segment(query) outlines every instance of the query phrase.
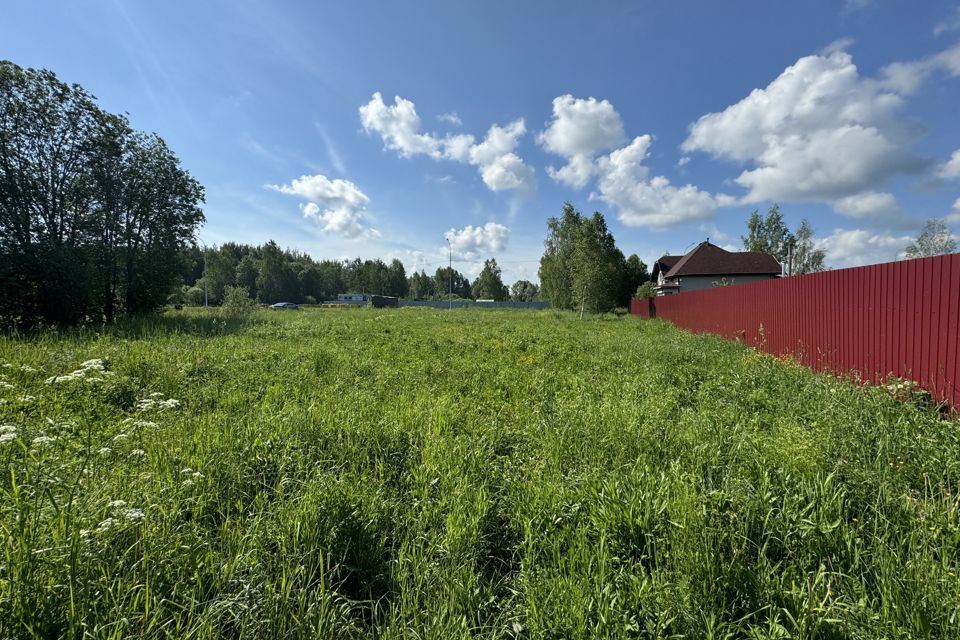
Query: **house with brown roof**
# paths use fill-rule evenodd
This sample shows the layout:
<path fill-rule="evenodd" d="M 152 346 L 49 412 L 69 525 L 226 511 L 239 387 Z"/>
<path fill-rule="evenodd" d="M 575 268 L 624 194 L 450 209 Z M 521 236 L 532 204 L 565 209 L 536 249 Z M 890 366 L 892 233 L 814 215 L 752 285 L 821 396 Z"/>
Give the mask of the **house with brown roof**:
<path fill-rule="evenodd" d="M 656 291 L 659 296 L 714 287 L 721 283 L 728 284 L 742 284 L 779 277 L 781 273 L 781 265 L 772 255 L 761 252 L 730 252 L 706 241 L 699 244 L 684 256 L 665 255 L 654 263 L 652 278 L 656 284 Z"/>

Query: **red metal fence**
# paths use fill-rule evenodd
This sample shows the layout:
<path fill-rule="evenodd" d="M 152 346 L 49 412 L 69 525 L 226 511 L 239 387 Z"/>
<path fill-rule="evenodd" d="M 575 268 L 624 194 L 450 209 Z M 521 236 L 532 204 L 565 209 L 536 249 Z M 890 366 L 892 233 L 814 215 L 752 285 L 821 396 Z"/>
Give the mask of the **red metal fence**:
<path fill-rule="evenodd" d="M 790 354 L 813 369 L 843 374 L 852 372 L 867 381 L 878 382 L 891 375 L 916 381 L 936 398 L 958 408 L 960 401 L 960 253 L 943 256 L 888 263 L 696 291 L 655 298 L 651 309 L 644 300 L 631 300 L 630 312 L 645 318 L 654 314 L 692 332 L 708 332 L 735 339 L 777 356 Z"/>

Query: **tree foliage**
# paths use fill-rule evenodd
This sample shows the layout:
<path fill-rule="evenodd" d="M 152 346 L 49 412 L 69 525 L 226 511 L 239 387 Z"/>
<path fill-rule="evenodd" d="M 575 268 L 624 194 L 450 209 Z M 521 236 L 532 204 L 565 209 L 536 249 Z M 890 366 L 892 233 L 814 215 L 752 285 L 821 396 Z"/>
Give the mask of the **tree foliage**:
<path fill-rule="evenodd" d="M 641 299 L 647 299 L 655 297 L 656 293 L 654 281 L 648 280 L 639 285 L 635 293 L 635 297 Z"/>
<path fill-rule="evenodd" d="M 569 309 L 583 308 L 591 312 L 606 311 L 618 305 L 625 305 L 646 268 L 637 257 L 630 266 L 616 245 L 602 214 L 596 212 L 590 217 L 584 216 L 567 201 L 564 206 L 560 217 L 548 219 L 549 235 L 545 242 L 545 250 L 540 263 L 541 294 L 554 308 Z"/>
<path fill-rule="evenodd" d="M 471 288 L 473 296 L 478 299 L 491 299 L 495 301 L 503 301 L 508 299 L 509 295 L 509 289 L 503 284 L 502 277 L 502 272 L 495 259 L 491 259 L 484 261 L 484 266 Z"/>
<path fill-rule="evenodd" d="M 519 280 L 511 286 L 511 299 L 515 301 L 524 302 L 529 302 L 538 300 L 540 295 L 540 286 L 527 280 Z"/>
<path fill-rule="evenodd" d="M 221 309 L 222 314 L 229 319 L 240 320 L 248 318 L 256 308 L 256 304 L 254 300 L 250 298 L 248 291 L 245 287 L 239 286 L 227 285 L 223 293 L 223 299 Z"/>
<path fill-rule="evenodd" d="M 112 321 L 118 313 L 135 314 L 163 307 L 183 272 L 182 253 L 202 221 L 203 190 L 159 136 L 134 131 L 125 117 L 101 111 L 92 96 L 79 86 L 62 83 L 51 71 L 24 69 L 8 61 L 0 61 L 0 316 L 7 324 L 66 323 L 85 321 Z"/>
<path fill-rule="evenodd" d="M 778 204 L 772 204 L 766 216 L 761 216 L 756 210 L 752 212 L 747 222 L 748 234 L 741 237 L 746 250 L 767 253 L 775 257 L 781 264 L 785 263 L 791 236 L 790 230 L 785 221 Z"/>
<path fill-rule="evenodd" d="M 792 256 L 788 258 L 788 266 L 790 270 L 790 275 L 800 275 L 810 273 L 825 271 L 825 250 L 816 248 L 813 236 L 814 231 L 809 221 L 804 217 L 793 237 Z"/>
<path fill-rule="evenodd" d="M 472 288 L 469 279 L 455 269 L 448 267 L 442 267 L 437 269 L 434 278 L 437 299 L 447 299 L 451 297 L 456 298 L 467 299 L 472 297 Z"/>
<path fill-rule="evenodd" d="M 210 304 L 223 303 L 226 288 L 232 286 L 244 287 L 250 297 L 265 303 L 285 302 L 310 303 L 332 300 L 340 293 L 355 292 L 402 297 L 407 294 L 408 284 L 403 263 L 394 259 L 389 265 L 380 260 L 316 260 L 304 253 L 282 248 L 273 240 L 259 246 L 231 243 L 197 252 L 193 246 L 183 251 L 181 258 L 188 265 L 182 270 L 184 286 L 200 288 L 202 294 L 203 284 L 207 282 Z M 198 298 L 188 293 L 187 301 L 192 304 Z"/>
<path fill-rule="evenodd" d="M 915 241 L 911 241 L 905 248 L 905 256 L 910 259 L 942 255 L 952 253 L 957 250 L 957 244 L 950 232 L 944 220 L 938 219 L 928 219 L 921 232 Z"/>
<path fill-rule="evenodd" d="M 774 256 L 788 271 L 791 276 L 824 271 L 825 252 L 815 247 L 813 227 L 805 217 L 795 232 L 791 232 L 781 212 L 778 204 L 772 204 L 766 216 L 761 216 L 757 211 L 753 212 L 747 221 L 748 234 L 741 237 L 745 250 L 763 252 Z"/>

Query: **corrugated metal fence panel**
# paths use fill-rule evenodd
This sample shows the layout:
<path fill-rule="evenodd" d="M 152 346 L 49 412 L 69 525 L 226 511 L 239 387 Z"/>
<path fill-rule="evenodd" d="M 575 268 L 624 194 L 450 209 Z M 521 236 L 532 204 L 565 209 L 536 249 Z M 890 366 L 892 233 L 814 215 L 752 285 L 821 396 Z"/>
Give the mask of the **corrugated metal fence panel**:
<path fill-rule="evenodd" d="M 877 384 L 891 375 L 915 380 L 937 399 L 960 407 L 960 253 L 944 256 L 896 262 L 690 292 L 655 298 L 653 312 L 647 301 L 631 300 L 630 313 L 647 318 L 655 315 L 695 333 L 708 332 L 735 339 L 777 356 L 792 355 L 800 362 L 814 369 L 852 375 Z"/>
<path fill-rule="evenodd" d="M 631 314 L 639 316 L 643 318 L 650 318 L 651 316 L 650 310 L 651 306 L 651 301 L 648 299 L 640 299 L 632 298 L 629 303 L 629 310 Z"/>

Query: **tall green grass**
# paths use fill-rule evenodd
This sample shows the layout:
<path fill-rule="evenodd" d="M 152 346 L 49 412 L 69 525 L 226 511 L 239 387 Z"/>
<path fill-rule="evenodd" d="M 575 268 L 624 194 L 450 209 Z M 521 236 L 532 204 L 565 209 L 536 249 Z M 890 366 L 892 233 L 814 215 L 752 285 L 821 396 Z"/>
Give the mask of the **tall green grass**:
<path fill-rule="evenodd" d="M 883 389 L 862 389 L 717 339 L 686 335 L 664 323 L 605 315 L 584 320 L 559 312 L 399 310 L 260 312 L 247 324 L 192 311 L 100 329 L 0 338 L 0 425 L 0 638 L 951 638 L 960 636 L 960 434 L 956 423 L 890 397 Z"/>

